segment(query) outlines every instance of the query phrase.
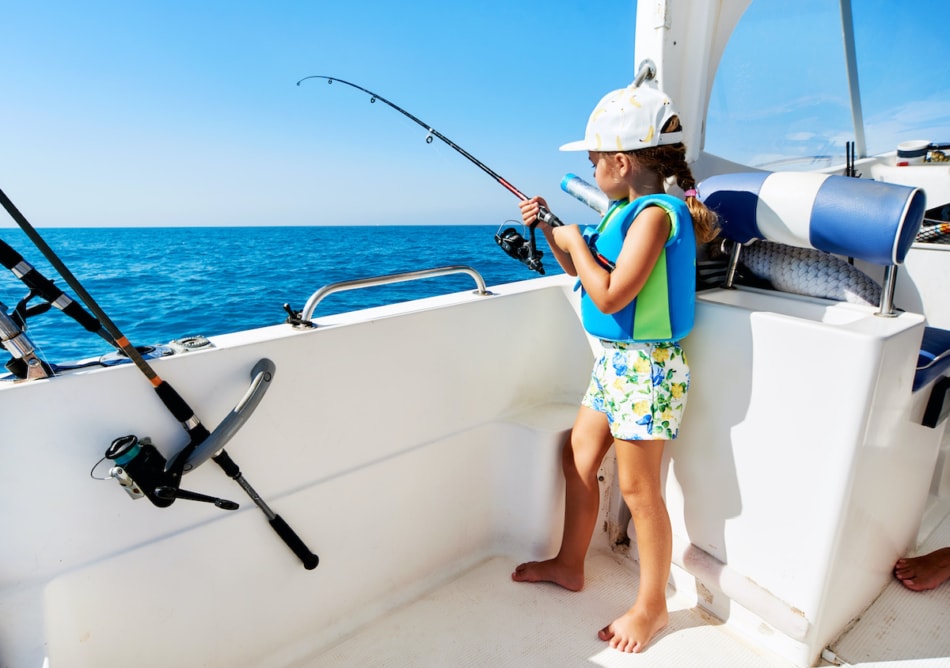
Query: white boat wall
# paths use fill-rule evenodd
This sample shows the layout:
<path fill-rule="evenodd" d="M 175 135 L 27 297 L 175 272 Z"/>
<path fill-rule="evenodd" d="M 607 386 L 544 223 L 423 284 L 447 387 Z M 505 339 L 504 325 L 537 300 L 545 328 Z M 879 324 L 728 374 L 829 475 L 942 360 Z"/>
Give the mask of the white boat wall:
<path fill-rule="evenodd" d="M 55 411 L 55 419 L 18 422 L 25 430 L 12 439 L 57 488 L 28 505 L 29 512 L 4 514 L 3 665 L 40 665 L 45 652 L 54 666 L 106 666 L 128 655 L 152 665 L 277 665 L 303 642 L 303 656 L 391 605 L 496 553 L 533 553 L 549 549 L 556 517 L 558 444 L 574 416 L 571 401 L 591 362 L 562 280 L 509 286 L 495 295 L 463 294 L 333 318 L 306 332 L 282 326 L 213 338 L 215 348 L 154 361 L 155 369 L 184 395 L 211 425 L 221 420 L 241 397 L 260 358 L 272 359 L 276 369 L 272 385 L 251 417 L 227 447 L 247 477 L 322 560 L 315 570 L 307 572 L 256 510 L 227 513 L 209 505 L 179 501 L 166 511 L 129 499 L 116 484 L 91 481 L 87 473 L 114 437 L 133 432 L 174 448 L 182 446 L 182 432 L 131 365 L 3 387 L 3 416 L 34 414 L 37 400 Z M 185 476 L 182 487 L 242 502 L 240 490 L 215 467 L 203 466 Z M 4 455 L 4 497 L 29 499 L 37 480 L 14 472 L 9 446 Z M 529 337 L 533 344 L 506 355 L 512 330 Z"/>
<path fill-rule="evenodd" d="M 190 440 L 134 364 L 87 368 L 31 380 L 0 380 L 0 506 L 0 667 L 203 666 L 689 665 L 809 666 L 832 662 L 866 665 L 893 660 L 892 614 L 878 644 L 846 641 L 874 616 L 869 611 L 895 583 L 892 565 L 946 528 L 950 491 L 946 428 L 947 366 L 917 367 L 922 345 L 944 342 L 950 313 L 937 279 L 946 280 L 948 246 L 913 242 L 927 206 L 950 201 L 950 168 L 931 163 L 894 169 L 894 155 L 858 158 L 863 180 L 829 173 L 758 172 L 702 152 L 705 114 L 720 55 L 748 2 L 667 1 L 638 3 L 635 62 L 650 61 L 661 84 L 679 103 L 702 198 L 723 215 L 724 237 L 742 243 L 758 238 L 847 257 L 883 285 L 881 303 L 869 305 L 744 285 L 704 288 L 697 297 L 696 327 L 684 342 L 693 378 L 681 437 L 667 445 L 665 492 L 674 532 L 670 627 L 637 657 L 607 649 L 595 631 L 632 604 L 637 589 L 636 537 L 616 487 L 613 459 L 604 462 L 602 516 L 588 556 L 587 590 L 577 593 L 511 582 L 508 574 L 517 562 L 551 555 L 559 543 L 564 499 L 559 460 L 599 345 L 582 328 L 573 278 L 557 275 L 431 298 L 327 317 L 313 317 L 314 298 L 302 314 L 317 327 L 281 325 L 211 337 L 208 345 L 147 361 L 213 429 L 254 488 L 319 561 L 306 569 L 240 487 L 202 453 L 181 482 L 182 489 L 242 504 L 238 511 L 180 497 L 167 509 L 130 497 L 108 474 L 105 450 L 119 437 L 147 438 L 169 460 Z M 944 626 L 895 657 L 921 667 L 950 659 Z"/>

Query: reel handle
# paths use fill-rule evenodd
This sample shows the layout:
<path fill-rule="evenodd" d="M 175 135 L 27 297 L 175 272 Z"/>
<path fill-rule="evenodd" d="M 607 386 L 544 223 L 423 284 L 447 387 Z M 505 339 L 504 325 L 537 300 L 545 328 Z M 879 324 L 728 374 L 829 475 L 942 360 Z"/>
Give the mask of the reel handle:
<path fill-rule="evenodd" d="M 200 502 L 210 503 L 219 508 L 225 510 L 233 511 L 239 509 L 239 504 L 229 500 L 198 493 L 178 488 L 166 486 L 158 487 L 154 490 L 155 495 L 162 499 L 172 501 L 176 499 L 190 500 Z"/>

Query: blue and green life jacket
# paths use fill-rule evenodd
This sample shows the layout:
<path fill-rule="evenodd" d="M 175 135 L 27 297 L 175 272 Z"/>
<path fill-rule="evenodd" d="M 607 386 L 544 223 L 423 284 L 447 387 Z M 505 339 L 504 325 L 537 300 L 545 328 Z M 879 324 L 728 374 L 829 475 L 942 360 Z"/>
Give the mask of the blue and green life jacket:
<path fill-rule="evenodd" d="M 602 339 L 627 342 L 663 342 L 676 341 L 686 336 L 692 328 L 694 320 L 696 245 L 691 216 L 685 202 L 671 195 L 660 194 L 640 197 L 631 202 L 624 200 L 612 204 L 599 225 L 586 228 L 584 235 L 592 251 L 602 265 L 610 267 L 618 258 L 629 227 L 642 210 L 650 206 L 658 206 L 665 210 L 671 222 L 671 233 L 649 277 L 637 296 L 631 303 L 616 313 L 608 315 L 601 312 L 586 291 L 582 289 L 581 312 L 584 327 L 592 335 Z"/>

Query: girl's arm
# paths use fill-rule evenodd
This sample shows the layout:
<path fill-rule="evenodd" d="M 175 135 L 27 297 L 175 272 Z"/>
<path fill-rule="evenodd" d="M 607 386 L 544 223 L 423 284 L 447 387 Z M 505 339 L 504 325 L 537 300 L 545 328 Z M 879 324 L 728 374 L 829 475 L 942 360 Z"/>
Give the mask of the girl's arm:
<path fill-rule="evenodd" d="M 571 256 L 555 244 L 551 226 L 546 223 L 538 222 L 538 227 L 542 230 L 555 257 L 566 274 L 573 276 L 577 275 Z M 525 225 L 532 225 L 537 219 L 540 205 L 548 208 L 546 201 L 540 197 L 535 197 L 519 203 Z M 573 224 L 571 227 L 576 228 Z"/>
<path fill-rule="evenodd" d="M 630 225 L 613 272 L 608 272 L 594 258 L 576 226 L 559 227 L 552 231 L 556 247 L 568 254 L 584 288 L 599 310 L 606 314 L 616 313 L 633 301 L 645 284 L 669 237 L 671 226 L 667 213 L 660 207 L 652 206 L 643 210 Z"/>

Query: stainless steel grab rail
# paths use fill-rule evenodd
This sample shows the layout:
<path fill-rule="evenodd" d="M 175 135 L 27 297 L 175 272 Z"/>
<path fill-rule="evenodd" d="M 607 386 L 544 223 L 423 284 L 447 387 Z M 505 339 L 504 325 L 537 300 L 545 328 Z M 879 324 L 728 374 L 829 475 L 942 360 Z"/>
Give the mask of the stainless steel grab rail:
<path fill-rule="evenodd" d="M 467 274 L 473 278 L 477 286 L 477 294 L 485 296 L 493 294 L 486 287 L 483 277 L 473 268 L 462 265 L 455 265 L 415 271 L 398 273 L 368 278 L 343 281 L 326 285 L 314 292 L 307 301 L 301 313 L 301 320 L 310 321 L 317 306 L 325 297 L 338 292 L 349 290 L 388 284 L 460 273 Z"/>

